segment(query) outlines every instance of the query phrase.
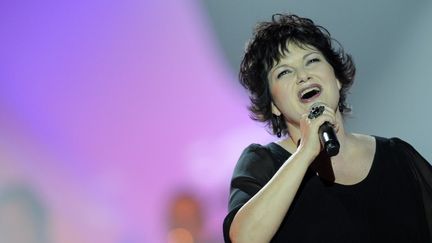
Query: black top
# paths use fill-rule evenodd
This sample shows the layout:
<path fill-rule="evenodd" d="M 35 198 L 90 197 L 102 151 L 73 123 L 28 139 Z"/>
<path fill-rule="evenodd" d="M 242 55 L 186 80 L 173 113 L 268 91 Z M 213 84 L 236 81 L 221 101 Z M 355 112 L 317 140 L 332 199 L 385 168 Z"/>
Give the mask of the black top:
<path fill-rule="evenodd" d="M 372 166 L 366 178 L 355 185 L 343 185 L 324 181 L 310 170 L 307 171 L 298 192 L 278 230 L 271 242 L 297 243 L 338 242 L 348 243 L 355 242 L 404 242 L 419 243 L 432 242 L 432 166 L 407 143 L 397 138 L 388 139 L 376 137 L 376 151 Z M 247 147 L 243 152 L 235 168 L 231 183 L 231 189 L 229 203 L 229 212 L 224 221 L 223 227 L 225 242 L 230 242 L 228 235 L 231 223 L 237 211 L 267 183 L 291 154 L 275 143 L 271 143 L 265 146 L 254 144 Z"/>

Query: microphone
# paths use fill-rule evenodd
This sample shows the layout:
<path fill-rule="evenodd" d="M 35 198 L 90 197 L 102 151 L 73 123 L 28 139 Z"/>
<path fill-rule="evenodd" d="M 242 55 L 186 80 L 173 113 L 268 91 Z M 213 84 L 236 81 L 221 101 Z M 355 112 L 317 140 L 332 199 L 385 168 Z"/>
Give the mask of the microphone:
<path fill-rule="evenodd" d="M 337 138 L 334 130 L 332 124 L 326 121 L 326 122 L 321 125 L 319 129 L 319 136 L 321 144 L 323 147 L 327 155 L 330 157 L 337 155 L 339 151 L 340 145 Z M 311 111 L 315 107 L 322 106 L 323 104 L 319 102 L 312 104 Z"/>
<path fill-rule="evenodd" d="M 328 122 L 327 121 L 319 127 L 319 135 L 321 143 L 323 146 L 325 151 L 329 157 L 331 157 L 337 155 L 339 151 L 340 145 L 338 141 L 334 130 L 332 125 Z"/>

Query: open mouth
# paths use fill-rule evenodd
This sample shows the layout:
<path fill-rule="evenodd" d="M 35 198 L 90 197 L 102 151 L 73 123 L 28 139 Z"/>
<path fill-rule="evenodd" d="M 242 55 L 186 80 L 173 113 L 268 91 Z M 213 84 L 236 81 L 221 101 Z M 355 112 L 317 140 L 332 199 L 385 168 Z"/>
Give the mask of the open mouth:
<path fill-rule="evenodd" d="M 315 85 L 313 86 L 312 86 L 302 90 L 299 94 L 299 99 L 300 97 L 301 102 L 306 103 L 314 99 L 320 95 L 321 91 L 321 87 L 319 85 Z"/>

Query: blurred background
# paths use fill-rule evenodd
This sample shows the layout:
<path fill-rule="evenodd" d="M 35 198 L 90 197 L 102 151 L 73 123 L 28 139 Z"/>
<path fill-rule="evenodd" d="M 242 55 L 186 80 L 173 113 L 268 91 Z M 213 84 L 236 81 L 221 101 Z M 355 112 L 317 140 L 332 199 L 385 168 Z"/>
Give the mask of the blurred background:
<path fill-rule="evenodd" d="M 358 73 L 348 101 L 353 105 L 354 115 L 345 121 L 350 131 L 389 137 L 399 137 L 411 143 L 428 161 L 432 161 L 431 136 L 432 46 L 432 3 L 426 0 L 404 1 L 270 0 L 266 1 L 250 0 L 163 0 L 93 0 L 57 1 L 1 0 L 0 8 L 0 242 L 15 243 L 74 243 L 203 242 L 207 243 L 222 242 L 222 221 L 226 213 L 230 175 L 242 149 L 251 143 L 267 143 L 273 140 L 262 125 L 249 120 L 247 111 L 248 97 L 237 82 L 237 72 L 244 46 L 256 22 L 270 19 L 273 13 L 287 12 L 305 16 L 326 27 L 354 58 Z"/>

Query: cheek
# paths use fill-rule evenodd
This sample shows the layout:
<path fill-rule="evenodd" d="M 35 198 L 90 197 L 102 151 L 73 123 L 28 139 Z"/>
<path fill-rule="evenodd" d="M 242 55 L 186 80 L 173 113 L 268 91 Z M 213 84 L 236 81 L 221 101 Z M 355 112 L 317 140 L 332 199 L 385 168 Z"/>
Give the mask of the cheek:
<path fill-rule="evenodd" d="M 285 99 L 289 96 L 290 96 L 289 92 L 291 89 L 289 86 L 288 82 L 279 82 L 270 86 L 270 92 L 273 98 L 277 100 L 284 99 Z"/>
<path fill-rule="evenodd" d="M 272 98 L 272 99 L 276 106 L 283 109 L 286 105 L 287 97 L 288 93 L 287 95 L 286 91 L 283 86 L 279 85 L 273 85 L 275 86 L 271 87 L 270 91 Z"/>
<path fill-rule="evenodd" d="M 287 118 L 292 116 L 292 111 L 293 113 L 295 109 L 294 105 L 295 101 L 293 100 L 296 95 L 294 95 L 292 91 L 292 87 L 289 86 L 289 84 L 283 84 L 281 83 L 277 85 L 273 85 L 270 89 L 272 97 L 272 99 L 276 106 L 280 109 L 282 113 L 285 113 L 286 117 Z"/>
<path fill-rule="evenodd" d="M 273 101 L 275 102 L 277 101 L 279 96 L 280 96 L 281 90 L 280 86 L 276 84 L 273 84 L 269 86 L 270 95 L 271 95 Z"/>

